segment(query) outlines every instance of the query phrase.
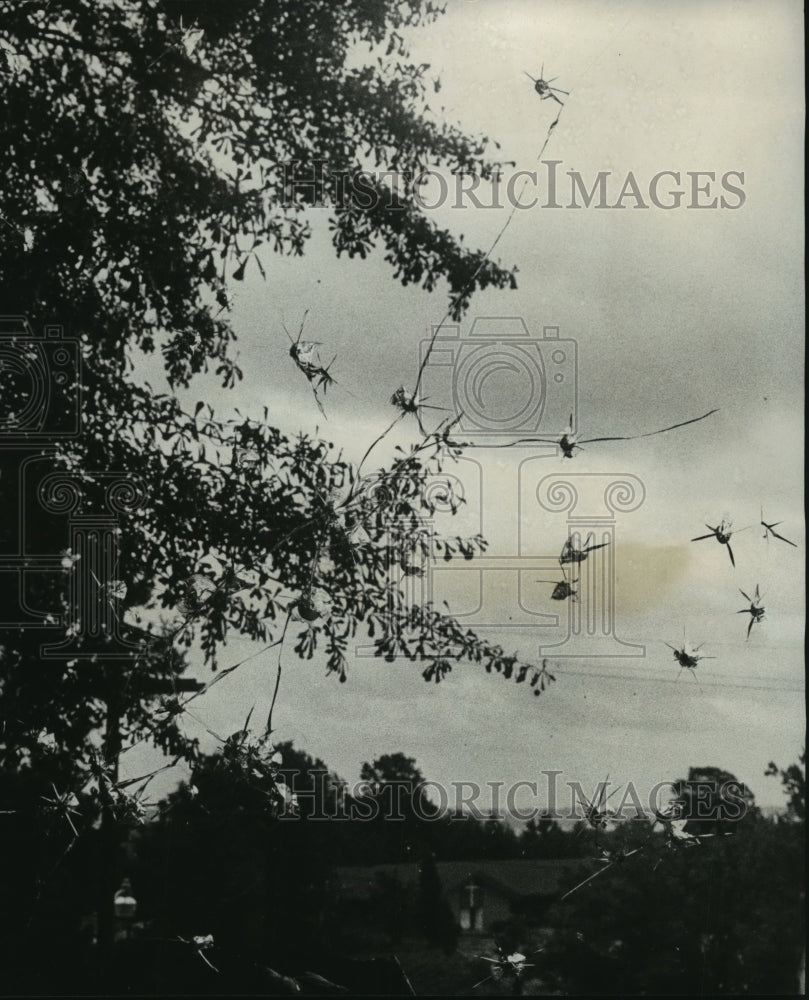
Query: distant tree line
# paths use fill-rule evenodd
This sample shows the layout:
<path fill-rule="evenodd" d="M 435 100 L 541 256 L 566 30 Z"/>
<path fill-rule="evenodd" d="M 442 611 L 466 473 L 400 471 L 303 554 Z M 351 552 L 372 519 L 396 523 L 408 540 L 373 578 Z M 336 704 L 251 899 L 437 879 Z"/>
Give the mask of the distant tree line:
<path fill-rule="evenodd" d="M 196 760 L 190 778 L 159 804 L 156 816 L 135 828 L 119 855 L 119 876 L 130 878 L 138 904 L 138 933 L 146 940 L 163 942 L 211 934 L 217 946 L 249 963 L 267 962 L 284 974 L 302 969 L 328 970 L 351 954 L 386 953 L 405 940 L 419 940 L 438 955 L 456 950 L 459 934 L 441 884 L 437 861 L 581 858 L 581 879 L 596 871 L 599 852 L 641 849 L 563 900 L 560 896 L 539 908 L 521 907 L 504 933 L 516 951 L 534 946 L 538 923 L 550 934 L 535 971 L 546 986 L 567 993 L 757 993 L 793 991 L 803 942 L 804 802 L 799 767 L 767 772 L 780 775 L 789 799 L 789 812 L 780 823 L 762 818 L 751 797 L 745 818 L 732 824 L 697 822 L 694 827 L 704 839 L 696 846 L 666 851 L 660 834 L 650 850 L 650 821 L 628 821 L 598 835 L 582 826 L 566 833 L 550 816 L 541 816 L 518 829 L 501 821 L 464 816 L 429 818 L 401 795 L 402 821 L 389 821 L 380 814 L 369 822 L 317 820 L 317 813 L 337 814 L 345 785 L 325 762 L 287 743 L 279 745 L 282 772 L 297 772 L 297 787 L 317 793 L 298 797 L 296 818 L 282 819 L 273 804 L 276 786 L 257 773 L 232 770 L 228 746 Z M 88 954 L 95 861 L 91 844 L 81 842 L 61 860 L 41 895 L 37 919 L 42 939 L 53 940 L 74 968 Z M 390 783 L 415 788 L 424 778 L 412 757 L 392 752 L 361 767 L 369 796 L 384 796 Z M 362 907 L 353 909 L 342 899 L 336 869 L 349 865 L 382 866 Z M 717 791 L 734 776 L 715 768 L 695 767 L 674 788 L 685 803 L 692 789 L 713 779 Z M 411 861 L 419 869 L 405 886 L 393 869 Z"/>

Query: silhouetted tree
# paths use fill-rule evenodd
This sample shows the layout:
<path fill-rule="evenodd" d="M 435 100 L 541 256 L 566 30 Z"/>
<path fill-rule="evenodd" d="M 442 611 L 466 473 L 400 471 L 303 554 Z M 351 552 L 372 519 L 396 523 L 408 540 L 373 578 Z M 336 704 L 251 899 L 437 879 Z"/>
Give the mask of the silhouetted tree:
<path fill-rule="evenodd" d="M 418 906 L 419 920 L 424 937 L 430 945 L 440 948 L 448 954 L 454 951 L 458 936 L 458 928 L 449 904 L 446 899 L 433 855 L 426 851 L 421 860 L 419 866 L 419 885 Z"/>
<path fill-rule="evenodd" d="M 145 502 L 118 518 L 118 576 L 127 593 L 118 610 L 133 631 L 138 609 L 180 609 L 203 559 L 215 587 L 189 616 L 175 644 L 200 643 L 208 663 L 233 632 L 267 644 L 282 636 L 290 592 L 306 604 L 317 586 L 331 598 L 328 614 L 291 629 L 287 641 L 304 658 L 325 647 L 328 670 L 345 681 L 347 646 L 359 627 L 371 633 L 381 656 L 407 656 L 438 681 L 459 658 L 522 682 L 533 670 L 429 607 L 412 607 L 389 584 L 389 510 L 423 534 L 424 482 L 456 449 L 446 432 L 425 439 L 380 474 L 388 500 L 357 496 L 354 513 L 370 538 L 361 551 L 362 580 L 337 513 L 322 498 L 356 474 L 328 442 L 282 435 L 267 408 L 261 418 L 218 419 L 203 399 L 188 413 L 174 394 L 208 371 L 232 388 L 239 378 L 228 293 L 266 253 L 303 254 L 311 231 L 312 188 L 292 181 L 326 161 L 323 193 L 335 253 L 363 257 L 379 248 L 398 279 L 431 291 L 446 279 L 453 316 L 461 316 L 476 288 L 515 286 L 515 276 L 429 221 L 420 210 L 417 187 L 406 184 L 392 212 L 388 187 L 366 174 L 376 197 L 360 201 L 351 181 L 364 166 L 416 175 L 427 165 L 491 177 L 496 146 L 433 118 L 426 105 L 429 67 L 412 63 L 404 38 L 409 29 L 433 22 L 442 10 L 431 0 L 357 0 L 336 4 L 326 0 L 160 0 L 136 5 L 120 0 L 51 0 L 44 4 L 0 0 L 0 46 L 4 112 L 0 122 L 6 169 L 0 192 L 0 284 L 7 291 L 3 309 L 29 318 L 33 330 L 15 330 L 12 346 L 50 373 L 51 354 L 38 343 L 45 323 L 65 324 L 78 352 L 62 390 L 51 392 L 42 427 L 14 424 L 31 400 L 31 381 L 3 363 L 2 422 L 35 448 L 72 399 L 78 406 L 78 434 L 54 439 L 49 468 L 91 484 L 110 471 L 138 481 Z M 0 639 L 0 678 L 6 727 L 0 734 L 0 768 L 31 768 L 31 795 L 48 795 L 52 776 L 60 795 L 79 794 L 87 783 L 106 707 L 81 649 L 74 663 L 42 664 L 38 648 L 55 629 L 5 629 Z M 176 678 L 174 655 L 148 634 L 141 658 L 116 676 L 123 744 L 146 738 L 193 761 L 196 747 L 181 736 L 179 702 L 160 712 L 146 681 L 155 670 Z M 8 533 L 19 520 L 20 483 L 11 452 L 3 449 L 0 473 L 0 551 L 18 551 Z M 69 573 L 40 573 L 25 594 L 54 623 L 63 620 Z M 60 858 L 61 843 L 40 855 L 34 848 L 20 866 L 36 884 Z M 132 375 L 141 355 L 160 354 L 166 384 L 152 388 Z M 51 556 L 66 546 L 65 520 L 51 517 L 36 526 Z M 471 557 L 484 540 L 457 538 L 443 551 Z M 60 768 L 42 762 L 48 742 L 55 741 Z M 105 685 L 114 673 L 99 655 L 95 665 Z M 89 838 L 93 817 L 85 814 L 78 833 Z M 118 747 L 109 746 L 105 766 L 114 771 Z M 19 936 L 6 939 L 15 958 Z"/>
<path fill-rule="evenodd" d="M 329 801 L 330 789 L 317 787 L 329 774 L 323 762 L 293 748 L 292 743 L 284 744 L 281 774 L 294 770 L 309 779 L 299 783 L 300 795 L 298 809 L 277 807 L 276 786 L 272 780 L 259 781 L 228 762 L 227 745 L 218 752 L 201 758 L 194 768 L 191 780 L 163 803 L 158 818 L 144 829 L 136 845 L 137 868 L 133 880 L 138 884 L 141 912 L 154 932 L 165 936 L 213 934 L 215 942 L 258 960 L 269 956 L 274 961 L 304 962 L 314 947 L 322 954 L 328 947 L 329 929 L 325 918 L 330 896 L 329 824 L 314 820 L 318 801 Z"/>
<path fill-rule="evenodd" d="M 774 762 L 770 762 L 764 774 L 768 776 L 779 775 L 784 791 L 788 798 L 788 808 L 791 815 L 801 821 L 805 821 L 806 814 L 805 774 L 806 752 L 804 747 L 797 763 L 793 763 L 783 770 L 778 768 Z"/>
<path fill-rule="evenodd" d="M 687 779 L 682 779 L 674 783 L 675 793 L 682 816 L 688 820 L 686 829 L 692 833 L 727 832 L 733 830 L 736 824 L 752 817 L 756 810 L 754 795 L 748 787 L 731 773 L 717 767 L 691 767 Z"/>
<path fill-rule="evenodd" d="M 708 837 L 698 845 L 668 848 L 663 833 L 651 834 L 647 822 L 627 821 L 621 830 L 601 838 L 608 849 L 640 848 L 639 853 L 611 867 L 550 910 L 549 921 L 555 930 L 541 962 L 555 987 L 566 993 L 610 995 L 667 994 L 757 995 L 794 992 L 803 942 L 804 846 L 802 832 L 797 825 L 768 822 L 754 810 L 734 827 L 733 835 Z M 688 773 L 724 773 L 712 768 L 695 768 Z M 582 867 L 581 878 L 597 869 L 593 862 Z"/>

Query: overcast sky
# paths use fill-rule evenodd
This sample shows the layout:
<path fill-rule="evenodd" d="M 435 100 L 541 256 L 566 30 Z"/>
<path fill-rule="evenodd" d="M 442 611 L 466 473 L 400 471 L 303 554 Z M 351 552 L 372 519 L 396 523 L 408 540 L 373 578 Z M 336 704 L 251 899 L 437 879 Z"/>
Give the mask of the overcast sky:
<path fill-rule="evenodd" d="M 465 338 L 475 317 L 520 316 L 534 338 L 550 325 L 578 345 L 578 425 L 584 437 L 645 433 L 720 408 L 708 420 L 656 438 L 590 445 L 570 462 L 532 450 L 478 450 L 454 470 L 470 501 L 452 534 L 483 529 L 492 542 L 488 556 L 555 558 L 567 534 L 565 515 L 541 509 L 534 490 L 542 476 L 577 472 L 636 476 L 646 491 L 640 508 L 615 520 L 615 631 L 621 640 L 646 647 L 644 656 L 567 659 L 547 653 L 558 680 L 543 696 L 461 664 L 441 686 L 424 684 L 417 664 L 352 660 L 346 685 L 326 676 L 322 658 L 298 663 L 290 649 L 275 716 L 279 739 L 291 739 L 352 781 L 363 761 L 393 750 L 413 756 L 427 777 L 442 782 L 535 780 L 543 768 L 591 785 L 605 776 L 643 786 L 684 775 L 692 765 L 722 766 L 750 784 L 760 804 L 783 803 L 779 782 L 762 774 L 770 758 L 784 765 L 796 759 L 804 742 L 803 647 L 803 41 L 801 5 L 791 2 L 534 2 L 530 0 L 450 0 L 445 18 L 413 35 L 413 60 L 430 63 L 443 82 L 432 111 L 501 141 L 503 158 L 531 171 L 559 104 L 540 100 L 523 71 L 549 78 L 570 93 L 542 158 L 560 163 L 560 203 L 570 202 L 568 169 L 577 171 L 589 187 L 606 170 L 611 204 L 631 171 L 647 203 L 649 182 L 660 171 L 680 172 L 684 197 L 679 209 L 601 208 L 515 211 L 493 256 L 519 268 L 518 290 L 478 293 L 461 328 Z M 311 212 L 315 232 L 304 259 L 266 258 L 267 282 L 253 275 L 234 287 L 233 318 L 245 379 L 227 394 L 201 379 L 188 397 L 215 398 L 223 416 L 234 406 L 257 415 L 263 405 L 284 431 L 319 430 L 356 461 L 394 414 L 388 399 L 396 386 L 414 384 L 421 340 L 445 316 L 445 286 L 432 294 L 398 285 L 380 253 L 364 261 L 336 260 L 328 240 L 326 210 Z M 567 613 L 536 580 L 559 574 L 505 571 L 487 594 L 488 635 L 528 660 L 563 638 L 560 629 L 513 628 L 514 617 Z M 199 700 L 194 711 L 219 733 L 233 732 L 254 702 L 267 712 L 276 660 L 265 653 Z M 338 383 L 326 397 L 327 424 L 318 412 L 305 379 L 293 369 L 281 323 L 296 327 L 308 308 L 307 336 L 319 341 Z M 468 203 L 429 212 L 471 245 L 488 249 L 506 222 L 511 208 L 479 210 Z M 745 196 L 740 208 L 690 210 L 690 171 L 713 171 L 717 178 L 709 195 L 740 203 L 718 181 L 729 170 Z M 462 616 L 478 606 L 479 576 L 435 577 L 436 594 Z M 705 643 L 697 677 L 681 676 L 664 642 L 679 642 L 685 627 L 689 643 Z M 725 515 L 743 532 L 733 539 L 736 569 L 715 541 L 689 542 Z M 501 371 L 486 381 L 487 410 L 508 406 L 519 386 Z M 735 614 L 758 583 L 767 617 L 745 642 L 746 616 Z M 416 441 L 418 428 L 407 419 L 374 454 L 380 465 L 395 444 Z M 760 505 L 799 549 L 760 537 Z M 125 774 L 141 773 L 154 759 L 140 749 L 124 756 Z M 223 667 L 250 652 L 249 644 L 231 641 L 219 660 Z M 186 721 L 208 750 L 216 745 L 193 720 Z M 539 166 L 539 191 L 544 202 L 546 167 Z"/>

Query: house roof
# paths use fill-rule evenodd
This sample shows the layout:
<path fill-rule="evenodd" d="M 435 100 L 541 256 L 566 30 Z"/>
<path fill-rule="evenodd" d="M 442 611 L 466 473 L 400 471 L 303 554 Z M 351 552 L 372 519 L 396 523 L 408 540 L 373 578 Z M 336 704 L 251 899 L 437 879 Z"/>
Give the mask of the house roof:
<path fill-rule="evenodd" d="M 549 896 L 569 887 L 571 877 L 587 862 L 583 859 L 545 859 L 539 860 L 512 859 L 508 860 L 473 860 L 437 862 L 436 866 L 445 894 L 458 893 L 471 877 L 486 890 L 511 899 L 536 895 Z M 418 884 L 418 863 L 403 863 L 385 865 L 340 867 L 335 870 L 338 893 L 345 898 L 363 899 L 372 896 L 380 876 L 395 877 L 404 887 Z"/>

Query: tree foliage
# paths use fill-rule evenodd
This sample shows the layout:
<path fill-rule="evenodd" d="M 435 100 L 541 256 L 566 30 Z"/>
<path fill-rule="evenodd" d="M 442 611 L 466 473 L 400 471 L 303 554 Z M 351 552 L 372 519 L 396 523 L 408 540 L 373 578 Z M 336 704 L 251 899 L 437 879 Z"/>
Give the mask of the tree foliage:
<path fill-rule="evenodd" d="M 324 161 L 336 253 L 363 254 L 379 242 L 399 278 L 432 289 L 440 279 L 448 280 L 457 312 L 476 286 L 509 284 L 512 276 L 426 221 L 411 190 L 397 200 L 397 211 L 386 211 L 389 198 L 370 208 L 338 198 L 334 179 L 364 169 L 418 173 L 430 165 L 490 176 L 489 140 L 473 139 L 425 111 L 428 66 L 410 62 L 406 33 L 437 18 L 441 8 L 430 0 L 358 0 L 337 4 L 322 0 L 249 0 L 225 4 L 194 0 L 155 0 L 137 6 L 113 0 L 56 0 L 48 4 L 3 2 L 0 35 L 5 56 L 3 137 L 8 169 L 1 204 L 6 230 L 0 267 L 34 317 L 66 317 L 92 337 L 94 353 L 120 367 L 130 347 L 162 351 L 172 383 L 181 385 L 212 363 L 227 385 L 239 376 L 227 352 L 235 336 L 225 315 L 229 278 L 242 278 L 249 260 L 260 268 L 263 250 L 301 255 L 310 232 L 306 187 L 288 185 L 287 163 L 311 171 L 314 160 Z"/>
<path fill-rule="evenodd" d="M 419 916 L 425 938 L 430 946 L 442 948 L 447 954 L 454 952 L 458 937 L 458 928 L 451 909 L 446 899 L 433 854 L 426 851 L 419 865 Z"/>
<path fill-rule="evenodd" d="M 554 931 L 542 963 L 542 978 L 567 992 L 600 995 L 704 995 L 758 995 L 794 992 L 803 941 L 804 842 L 801 827 L 763 820 L 750 794 L 746 814 L 732 821 L 689 820 L 704 835 L 709 826 L 715 832 L 699 843 L 666 847 L 664 834 L 651 832 L 648 823 L 632 821 L 601 840 L 609 849 L 640 849 L 560 902 L 549 914 Z M 688 781 L 680 782 L 681 790 L 698 782 L 718 778 L 717 790 L 728 780 L 744 790 L 745 785 L 729 773 L 713 767 L 690 768 Z M 592 862 L 582 867 L 582 878 L 596 870 Z M 722 806 L 722 797 L 716 792 L 712 804 Z"/>
<path fill-rule="evenodd" d="M 130 627 L 139 608 L 176 609 L 186 606 L 190 581 L 207 578 L 205 599 L 173 624 L 175 645 L 199 640 L 209 662 L 233 631 L 270 644 L 286 634 L 291 611 L 310 605 L 314 592 L 325 594 L 329 610 L 292 625 L 290 638 L 301 657 L 324 648 L 328 670 L 345 681 L 347 646 L 361 627 L 373 636 L 380 656 L 420 661 L 425 678 L 440 681 L 459 659 L 543 689 L 550 677 L 483 640 L 431 607 L 409 605 L 401 586 L 413 557 L 471 558 L 486 545 L 481 538 L 440 539 L 424 524 L 435 509 L 424 488 L 458 452 L 446 427 L 401 454 L 388 469 L 368 478 L 342 460 L 332 444 L 303 436 L 290 440 L 274 427 L 269 407 L 260 418 L 219 419 L 203 401 L 186 413 L 173 392 L 161 393 L 133 378 L 140 353 L 160 352 L 170 387 L 187 387 L 195 374 L 212 370 L 230 387 L 241 377 L 231 351 L 236 336 L 228 317 L 228 287 L 268 252 L 301 255 L 311 230 L 306 189 L 287 185 L 284 164 L 327 160 L 329 179 L 367 167 L 415 173 L 429 165 L 490 175 L 489 140 L 471 138 L 427 110 L 428 66 L 411 63 L 405 36 L 441 13 L 431 0 L 331 3 L 326 0 L 243 0 L 231 4 L 162 0 L 133 5 L 114 0 L 52 0 L 48 4 L 0 2 L 4 111 L 0 124 L 8 171 L 0 196 L 0 279 L 38 331 L 45 321 L 63 321 L 80 344 L 81 434 L 54 447 L 53 467 L 91 482 L 103 472 L 122 472 L 141 485 L 147 502 L 119 520 L 120 575 Z M 396 212 L 331 198 L 334 249 L 354 255 L 379 244 L 402 282 L 418 281 L 429 291 L 446 278 L 457 314 L 477 286 L 510 284 L 514 277 L 425 220 L 414 197 L 399 198 Z M 2 666 L 18 723 L 5 745 L 24 737 L 33 718 L 74 751 L 103 722 L 105 684 L 87 680 L 83 662 L 30 671 L 44 634 L 34 629 L 4 636 Z M 125 732 L 139 740 L 157 704 L 147 686 L 123 706 Z M 68 579 L 64 573 L 53 582 L 38 581 L 40 604 L 60 616 Z M 162 653 L 164 676 L 180 672 L 149 637 L 136 670 Z M 169 713 L 167 744 L 179 747 L 178 713 Z M 3 404 L 15 410 L 25 389 L 13 385 Z M 4 483 L 13 483 L 12 459 L 4 452 Z M 357 525 L 366 532 L 363 544 L 349 538 Z M 2 501 L 11 509 L 19 498 L 11 489 Z"/>
<path fill-rule="evenodd" d="M 497 144 L 468 135 L 427 108 L 427 96 L 441 85 L 408 55 L 408 34 L 441 14 L 433 0 L 235 0 L 229 4 L 202 0 L 55 0 L 22 3 L 0 0 L 0 70 L 4 97 L 0 129 L 6 164 L 0 198 L 0 276 L 9 312 L 27 316 L 38 340 L 46 323 L 61 323 L 78 344 L 80 364 L 67 387 L 80 401 L 80 431 L 47 447 L 48 467 L 93 489 L 111 472 L 136 482 L 146 501 L 118 518 L 118 575 L 127 595 L 117 606 L 124 634 L 141 649 L 134 662 L 121 668 L 85 645 L 70 662 L 41 662 L 40 647 L 63 628 L 82 630 L 69 616 L 70 569 L 26 577 L 26 598 L 47 617 L 41 626 L 5 630 L 0 645 L 0 683 L 9 721 L 0 735 L 0 761 L 9 773 L 9 809 L 36 817 L 42 796 L 96 792 L 104 815 L 128 814 L 149 779 L 124 791 L 115 770 L 119 750 L 148 739 L 173 755 L 197 761 L 197 747 L 180 725 L 190 700 L 177 692 L 186 650 L 199 643 L 213 669 L 222 668 L 221 648 L 235 634 L 257 640 L 280 675 L 285 657 L 324 655 L 328 672 L 346 681 L 348 645 L 363 629 L 384 659 L 409 658 L 428 680 L 439 681 L 461 660 L 543 690 L 550 676 L 478 637 L 435 608 L 409 603 L 402 583 L 428 557 L 471 559 L 486 546 L 482 538 L 438 538 L 427 523 L 436 506 L 426 487 L 459 452 L 446 424 L 373 474 L 348 464 L 330 441 L 281 434 L 270 405 L 259 415 L 218 415 L 201 399 L 189 413 L 176 396 L 200 373 L 215 374 L 227 388 L 239 382 L 228 293 L 250 268 L 263 275 L 268 254 L 303 255 L 317 218 L 310 189 L 288 181 L 324 162 L 326 216 L 337 256 L 382 253 L 399 281 L 431 291 L 446 281 L 453 316 L 462 314 L 476 288 L 514 286 L 515 276 L 429 221 L 419 208 L 416 183 L 398 191 L 394 210 L 385 171 L 415 176 L 426 167 L 491 176 Z M 4 449 L 0 474 L 4 553 L 21 502 L 37 507 L 21 488 L 15 453 Z M 38 511 L 28 527 L 58 552 L 67 546 L 66 524 Z M 13 419 L 25 402 L 26 384 L 4 366 L 3 418 Z M 167 386 L 151 387 L 139 377 L 138 362 L 149 353 L 160 356 Z M 261 747 L 237 743 L 229 763 L 252 775 Z M 380 198 L 363 202 L 349 181 L 364 169 Z M 98 816 L 83 800 L 74 821 L 79 835 L 88 834 Z M 56 842 L 37 870 L 63 864 Z M 37 355 L 25 335 L 10 346 Z M 229 663 L 208 684 L 236 668 Z"/>
<path fill-rule="evenodd" d="M 805 822 L 806 812 L 805 777 L 806 752 L 804 748 L 797 762 L 790 765 L 785 769 L 779 769 L 775 762 L 770 762 L 765 772 L 766 776 L 779 776 L 785 793 L 788 797 L 788 807 L 791 815 L 800 821 Z"/>

